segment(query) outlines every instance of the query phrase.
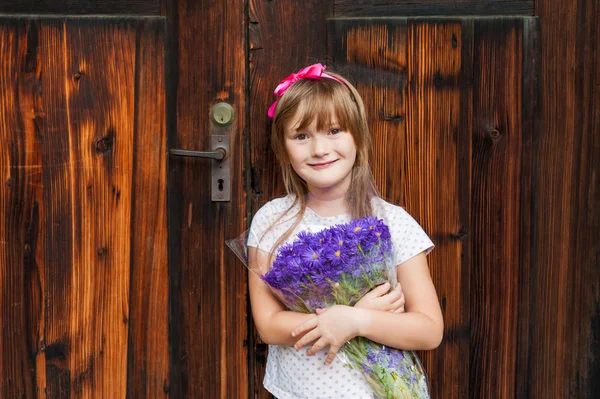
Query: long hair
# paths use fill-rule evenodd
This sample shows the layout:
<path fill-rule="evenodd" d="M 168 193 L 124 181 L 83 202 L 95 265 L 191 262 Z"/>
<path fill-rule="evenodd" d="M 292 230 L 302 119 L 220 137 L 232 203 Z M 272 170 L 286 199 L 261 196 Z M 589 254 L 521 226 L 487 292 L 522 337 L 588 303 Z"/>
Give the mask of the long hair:
<path fill-rule="evenodd" d="M 328 75 L 333 75 L 343 83 L 328 78 L 299 80 L 289 87 L 279 100 L 272 122 L 271 145 L 280 165 L 285 189 L 288 195 L 295 195 L 295 200 L 288 210 L 272 225 L 274 225 L 299 203 L 300 209 L 293 224 L 277 241 L 271 250 L 271 255 L 292 233 L 301 221 L 306 209 L 306 197 L 308 190 L 306 183 L 293 169 L 285 145 L 285 129 L 294 117 L 299 119 L 297 130 L 308 128 L 316 119 L 317 129 L 329 128 L 333 117 L 341 129 L 347 131 L 352 135 L 356 148 L 356 159 L 352 170 L 350 187 L 345 198 L 348 207 L 353 218 L 359 218 L 372 214 L 371 199 L 376 193 L 370 169 L 369 158 L 371 150 L 371 139 L 364 104 L 357 90 L 345 78 L 327 70 Z"/>

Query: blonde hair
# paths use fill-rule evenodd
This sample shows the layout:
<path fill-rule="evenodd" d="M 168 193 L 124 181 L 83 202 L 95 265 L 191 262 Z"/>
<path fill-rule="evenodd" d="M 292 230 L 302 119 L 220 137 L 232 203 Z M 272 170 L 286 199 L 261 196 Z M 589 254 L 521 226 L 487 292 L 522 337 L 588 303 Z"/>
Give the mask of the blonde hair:
<path fill-rule="evenodd" d="M 281 167 L 284 186 L 288 195 L 295 195 L 295 200 L 290 207 L 271 227 L 275 225 L 299 202 L 300 210 L 293 225 L 279 238 L 271 250 L 271 255 L 292 233 L 302 219 L 306 210 L 306 197 L 308 190 L 306 183 L 292 168 L 285 146 L 285 128 L 297 115 L 301 116 L 296 128 L 300 130 L 307 127 L 316 119 L 317 129 L 329 128 L 334 115 L 340 128 L 352 134 L 356 148 L 356 158 L 352 171 L 350 187 L 346 195 L 346 201 L 353 219 L 372 215 L 371 198 L 376 194 L 370 169 L 369 158 L 371 150 L 371 139 L 364 104 L 357 90 L 345 78 L 327 70 L 328 75 L 336 76 L 341 82 L 328 78 L 299 80 L 290 86 L 279 100 L 273 118 L 271 136 L 271 145 Z"/>

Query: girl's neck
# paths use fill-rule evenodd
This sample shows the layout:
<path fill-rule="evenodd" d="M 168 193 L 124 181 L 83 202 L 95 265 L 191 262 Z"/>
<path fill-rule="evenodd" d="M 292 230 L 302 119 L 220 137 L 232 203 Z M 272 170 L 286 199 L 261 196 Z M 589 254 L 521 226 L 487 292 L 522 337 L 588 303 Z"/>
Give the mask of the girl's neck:
<path fill-rule="evenodd" d="M 309 192 L 306 197 L 306 205 L 321 216 L 334 216 L 346 213 L 348 213 L 348 207 L 346 201 L 345 193 L 335 193 L 329 192 L 325 193 L 321 192 Z"/>

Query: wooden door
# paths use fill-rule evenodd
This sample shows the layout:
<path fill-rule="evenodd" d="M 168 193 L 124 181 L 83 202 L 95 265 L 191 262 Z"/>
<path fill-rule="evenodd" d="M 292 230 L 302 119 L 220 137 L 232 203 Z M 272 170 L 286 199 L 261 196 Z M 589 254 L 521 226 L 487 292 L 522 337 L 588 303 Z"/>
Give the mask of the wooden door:
<path fill-rule="evenodd" d="M 167 395 L 169 384 L 166 181 L 165 19 L 158 17 L 116 17 L 1 16 L 0 27 L 0 397 L 156 397 Z"/>
<path fill-rule="evenodd" d="M 0 397 L 158 397 L 191 398 L 271 397 L 262 387 L 267 349 L 254 332 L 247 302 L 246 270 L 223 243 L 245 230 L 260 205 L 283 192 L 269 140 L 268 108 L 279 80 L 307 64 L 321 62 L 351 78 L 366 100 L 375 144 L 373 167 L 382 196 L 405 207 L 425 228 L 437 245 L 429 259 L 446 321 L 444 342 L 438 350 L 420 354 L 431 377 L 434 397 L 593 397 L 598 379 L 598 267 L 598 148 L 598 58 L 594 51 L 600 38 L 595 22 L 600 9 L 594 0 L 563 2 L 523 0 L 309 0 L 297 1 L 239 0 L 86 0 L 26 1 L 0 0 L 0 201 Z M 209 161 L 168 156 L 168 149 L 208 150 L 211 136 L 230 136 L 231 201 L 211 201 Z M 221 128 L 210 121 L 210 107 L 221 101 L 231 103 L 236 115 L 232 125 Z"/>

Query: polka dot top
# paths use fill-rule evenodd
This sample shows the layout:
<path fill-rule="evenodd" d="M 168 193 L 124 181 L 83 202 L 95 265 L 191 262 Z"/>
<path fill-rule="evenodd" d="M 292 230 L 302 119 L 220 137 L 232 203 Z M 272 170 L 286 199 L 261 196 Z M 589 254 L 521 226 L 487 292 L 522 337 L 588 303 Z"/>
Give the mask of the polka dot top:
<path fill-rule="evenodd" d="M 337 358 L 329 365 L 325 365 L 328 347 L 313 356 L 307 356 L 306 351 L 310 346 L 297 350 L 292 347 L 280 345 L 270 345 L 265 376 L 263 383 L 265 388 L 279 399 L 314 398 L 372 398 L 373 394 L 365 378 L 358 372 L 347 367 Z M 426 255 L 434 248 L 434 244 L 418 223 L 402 208 L 375 197 L 372 201 L 374 215 L 384 220 L 390 229 L 396 266 L 424 251 Z M 279 237 L 292 226 L 301 206 L 296 204 L 290 209 L 294 201 L 294 195 L 272 200 L 259 209 L 252 221 L 247 246 L 270 252 Z M 334 225 L 351 222 L 350 214 L 322 217 L 307 207 L 303 219 L 286 242 L 292 242 L 298 233 L 305 230 L 317 232 Z"/>

